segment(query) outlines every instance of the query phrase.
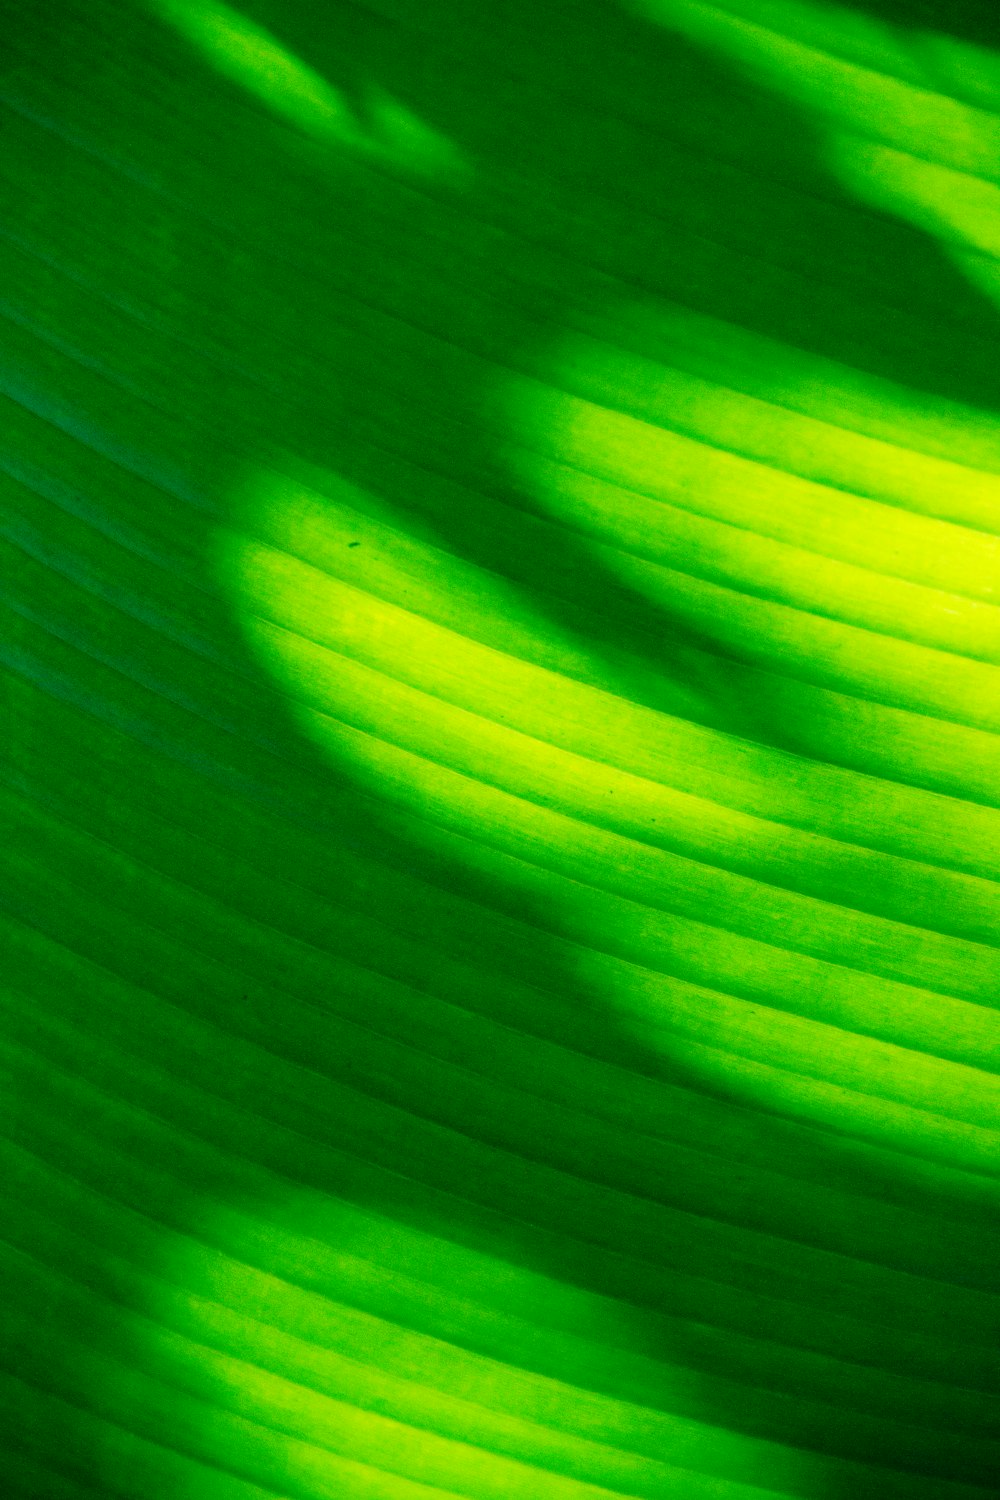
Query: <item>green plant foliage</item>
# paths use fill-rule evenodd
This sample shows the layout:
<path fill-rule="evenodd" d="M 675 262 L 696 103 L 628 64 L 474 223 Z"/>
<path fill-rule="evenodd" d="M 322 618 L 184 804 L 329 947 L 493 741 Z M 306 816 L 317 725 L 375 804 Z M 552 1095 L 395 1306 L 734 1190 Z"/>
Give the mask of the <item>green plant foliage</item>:
<path fill-rule="evenodd" d="M 1000 1020 L 1000 374 L 1000 23 L 989 6 L 802 0 L 238 0 L 2 0 L 0 219 L 2 989 L 0 1471 L 14 1500 L 778 1500 L 987 1500 L 1000 1475 Z"/>

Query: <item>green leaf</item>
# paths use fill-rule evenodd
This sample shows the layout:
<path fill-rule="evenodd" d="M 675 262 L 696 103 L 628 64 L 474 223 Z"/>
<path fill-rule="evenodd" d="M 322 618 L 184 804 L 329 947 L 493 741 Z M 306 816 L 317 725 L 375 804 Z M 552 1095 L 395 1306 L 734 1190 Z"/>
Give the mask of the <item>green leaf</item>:
<path fill-rule="evenodd" d="M 995 358 L 1000 33 L 984 11 L 874 0 L 863 10 L 796 0 L 308 3 L 304 0 L 72 0 L 31 8 L 3 4 L 0 409 L 3 895 L 0 1441 L 4 1494 L 38 1500 L 430 1500 L 767 1500 L 973 1500 L 996 1493 L 1000 1207 L 1000 755 L 1000 395 Z"/>

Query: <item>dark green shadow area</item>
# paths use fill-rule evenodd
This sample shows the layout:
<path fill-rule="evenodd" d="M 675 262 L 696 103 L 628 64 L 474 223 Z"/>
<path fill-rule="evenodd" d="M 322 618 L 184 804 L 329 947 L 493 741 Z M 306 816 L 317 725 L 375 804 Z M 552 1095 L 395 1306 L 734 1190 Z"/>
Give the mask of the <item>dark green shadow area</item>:
<path fill-rule="evenodd" d="M 285 3 L 241 8 L 371 122 L 375 87 L 453 145 L 472 173 L 458 186 L 310 141 L 212 68 L 169 26 L 123 5 L 4 6 L 3 386 L 12 606 L 5 614 L 11 716 L 2 788 L 12 966 L 3 1046 L 14 1102 L 5 1127 L 5 1459 L 11 1495 L 177 1497 L 326 1494 L 238 1425 L 240 1402 L 150 1335 L 143 1317 L 197 1338 L 205 1325 L 162 1290 L 173 1279 L 222 1304 L 225 1292 L 176 1247 L 182 1233 L 299 1287 L 529 1372 L 738 1435 L 721 1438 L 623 1428 L 606 1441 L 690 1468 L 691 1480 L 621 1479 L 620 1494 L 707 1496 L 696 1474 L 807 1497 L 968 1497 L 996 1492 L 996 1178 L 825 1127 L 803 1109 L 753 1109 L 722 1067 L 712 1076 L 631 1030 L 580 952 L 665 974 L 712 988 L 714 955 L 685 949 L 666 919 L 643 926 L 613 889 L 567 906 L 572 881 L 371 794 L 309 742 L 245 642 L 214 570 L 215 533 L 248 472 L 285 454 L 372 497 L 372 514 L 503 581 L 587 661 L 592 685 L 749 741 L 996 806 L 995 768 L 951 760 L 921 728 L 872 710 L 872 736 L 836 731 L 856 710 L 825 689 L 765 671 L 610 575 L 590 544 L 546 517 L 512 470 L 494 393 L 508 371 L 543 381 L 565 330 L 617 331 L 615 308 L 662 299 L 934 397 L 998 413 L 997 316 L 925 236 L 856 204 L 830 179 L 808 119 L 684 42 L 605 4 L 430 4 L 398 11 Z M 851 876 L 821 852 L 785 884 L 874 916 L 907 920 L 909 892 Z M 423 1479 L 463 1495 L 503 1494 L 510 1476 L 449 1478 L 431 1455 Z M 311 1242 L 347 1244 L 385 1276 L 309 1259 Z M 653 311 L 635 353 L 670 366 L 678 352 Z M 765 978 L 727 973 L 728 993 L 783 1008 Z M 399 1236 L 365 1241 L 344 1203 L 396 1224 Z M 942 930 L 967 936 L 973 923 L 941 884 Z M 858 961 L 857 973 L 895 977 L 893 952 Z M 582 369 L 579 394 L 625 401 Z M 939 25 L 987 42 L 963 10 Z M 259 1292 L 262 1324 L 294 1316 Z M 237 1332 L 221 1327 L 217 1346 L 239 1355 Z"/>
<path fill-rule="evenodd" d="M 872 0 L 871 4 L 865 3 L 864 14 L 883 18 L 896 26 L 938 32 L 986 48 L 995 48 L 997 40 L 997 25 L 995 13 L 985 0 L 963 0 L 945 10 L 933 0 Z"/>

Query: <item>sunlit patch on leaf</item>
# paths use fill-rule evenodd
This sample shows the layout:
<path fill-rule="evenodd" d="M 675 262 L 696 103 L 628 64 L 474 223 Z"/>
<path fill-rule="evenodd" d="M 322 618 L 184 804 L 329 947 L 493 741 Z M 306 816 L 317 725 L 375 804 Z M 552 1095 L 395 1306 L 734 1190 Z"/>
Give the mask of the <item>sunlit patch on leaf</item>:
<path fill-rule="evenodd" d="M 631 7 L 714 50 L 750 78 L 802 106 L 820 137 L 820 152 L 833 177 L 864 203 L 895 215 L 938 240 L 943 250 L 986 294 L 996 299 L 995 274 L 978 266 L 977 255 L 1000 256 L 1000 55 L 939 34 L 893 27 L 839 8 L 756 0 L 718 7 L 695 0 L 642 0 Z"/>
<path fill-rule="evenodd" d="M 928 957 L 910 961 L 929 942 L 917 930 L 773 889 L 769 868 L 783 884 L 808 878 L 805 860 L 848 858 L 838 842 L 797 846 L 789 829 L 680 790 L 691 778 L 675 749 L 675 721 L 587 683 L 586 647 L 577 644 L 576 680 L 532 663 L 559 646 L 558 633 L 508 584 L 394 528 L 391 507 L 330 476 L 322 492 L 270 472 L 251 482 L 218 544 L 219 569 L 255 652 L 281 687 L 301 729 L 332 763 L 431 848 L 455 834 L 471 879 L 499 871 L 570 945 L 565 958 L 586 994 L 597 995 L 651 1051 L 742 1100 L 975 1170 L 994 1160 L 1000 1104 L 997 1082 L 986 1071 L 998 1041 L 995 1013 L 923 989 Z M 609 548 L 602 565 L 636 590 L 652 590 L 665 619 L 685 608 L 685 578 Z M 891 877 L 900 886 L 895 918 L 910 921 L 908 864 L 878 866 L 859 852 L 851 902 L 883 908 L 876 882 Z M 958 923 L 970 900 L 990 902 L 991 887 L 947 887 L 929 866 L 918 879 L 954 905 Z M 809 609 L 791 614 L 780 657 L 814 652 Z M 700 627 L 710 639 L 714 609 L 729 631 L 740 592 L 702 601 Z M 940 963 L 992 965 L 988 951 L 941 942 Z M 518 655 L 490 642 L 498 621 L 520 630 Z M 876 944 L 875 973 L 852 972 L 856 945 Z M 521 474 L 544 506 L 546 470 Z M 754 874 L 761 882 L 705 873 L 705 864 Z M 578 434 L 575 458 L 586 469 L 594 454 Z M 966 1049 L 956 1054 L 948 1039 L 951 1024 L 961 1028 Z M 864 670 L 851 664 L 849 648 L 841 647 L 842 673 Z M 866 842 L 865 815 L 858 810 L 858 837 Z M 915 804 L 918 819 L 935 811 Z"/>
<path fill-rule="evenodd" d="M 583 1500 L 598 1494 L 643 1493 L 674 1500 L 756 1500 L 813 1493 L 818 1467 L 807 1457 L 721 1429 L 700 1413 L 696 1375 L 661 1356 L 657 1315 L 319 1194 L 291 1193 L 242 1211 L 207 1206 L 196 1215 L 199 1236 L 165 1235 L 159 1262 L 147 1279 L 144 1318 L 132 1320 L 137 1355 L 151 1375 L 176 1393 L 177 1419 L 188 1427 L 199 1459 L 309 1500 L 378 1493 L 393 1500 L 445 1492 L 487 1500 Z M 196 1474 L 178 1491 L 183 1500 L 202 1493 Z"/>
<path fill-rule="evenodd" d="M 964 249 L 1000 257 L 1000 186 L 983 179 L 864 138 L 840 132 L 832 132 L 824 157 L 837 179 L 871 205 L 894 214 L 936 238 L 959 265 L 964 265 L 960 252 Z"/>
<path fill-rule="evenodd" d="M 270 109 L 316 140 L 348 149 L 378 164 L 454 184 L 466 182 L 468 166 L 453 142 L 383 90 L 371 88 L 360 103 L 349 100 L 344 93 L 281 44 L 275 36 L 221 0 L 148 0 L 154 10 L 181 32 L 214 67 L 263 101 Z"/>

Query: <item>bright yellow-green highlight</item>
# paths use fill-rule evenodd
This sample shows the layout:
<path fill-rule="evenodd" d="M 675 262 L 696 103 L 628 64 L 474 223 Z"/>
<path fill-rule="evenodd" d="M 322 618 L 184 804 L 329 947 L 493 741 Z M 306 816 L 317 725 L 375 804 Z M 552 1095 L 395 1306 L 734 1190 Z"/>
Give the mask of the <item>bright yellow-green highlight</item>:
<path fill-rule="evenodd" d="M 262 100 L 275 113 L 318 141 L 349 148 L 376 162 L 435 177 L 461 181 L 467 172 L 459 152 L 447 138 L 414 115 L 404 104 L 380 90 L 370 89 L 361 107 L 352 106 L 342 92 L 288 50 L 274 36 L 220 0 L 148 0 L 163 18 L 175 26 L 218 70 Z"/>
<path fill-rule="evenodd" d="M 760 362 L 752 378 L 768 399 L 734 387 L 743 375 L 742 362 L 733 371 L 734 385 L 689 371 L 688 364 L 711 367 L 712 339 L 724 332 L 705 321 L 705 337 L 699 350 L 676 342 L 676 366 L 613 348 L 608 341 L 567 334 L 547 360 L 545 382 L 516 378 L 505 383 L 499 411 L 515 428 L 502 442 L 520 473 L 531 467 L 538 453 L 618 486 L 616 509 L 626 526 L 625 512 L 641 495 L 807 551 L 973 598 L 988 599 L 996 590 L 994 536 L 971 528 L 995 521 L 1000 509 L 1000 477 L 920 450 L 953 431 L 956 447 L 962 443 L 961 424 L 943 402 L 935 423 L 897 403 L 877 382 L 822 386 L 822 362 L 786 356 L 759 340 Z M 865 397 L 870 405 L 859 421 L 899 436 L 894 441 L 851 430 L 855 414 Z M 671 321 L 659 307 L 648 310 L 649 327 L 673 344 Z M 649 548 L 668 522 L 666 509 L 658 509 L 659 523 L 643 530 Z M 984 424 L 974 424 L 967 438 L 982 440 Z M 632 321 L 641 310 L 624 309 L 622 321 Z M 962 525 L 949 525 L 941 518 L 950 512 Z M 581 506 L 578 525 L 589 521 Z"/>
<path fill-rule="evenodd" d="M 986 1167 L 1000 1151 L 1000 1080 L 985 1070 L 1000 1043 L 1000 1017 L 970 1001 L 994 993 L 1000 969 L 994 948 L 915 929 L 796 891 L 793 873 L 820 859 L 844 861 L 844 846 L 747 813 L 712 796 L 692 795 L 675 722 L 597 684 L 599 664 L 581 659 L 564 674 L 543 665 L 549 645 L 544 620 L 507 584 L 386 524 L 392 509 L 335 480 L 322 491 L 270 472 L 248 486 L 233 529 L 219 535 L 219 568 L 255 652 L 281 686 L 300 726 L 324 753 L 429 847 L 446 847 L 472 870 L 495 871 L 529 897 L 565 941 L 582 984 L 602 995 L 646 1042 L 707 1078 L 725 1078 L 744 1098 L 903 1145 L 918 1141 L 932 1156 Z M 925 868 L 937 918 L 979 902 L 1000 927 L 990 884 Z M 858 893 L 883 880 L 913 884 L 914 866 L 856 849 L 851 856 Z M 751 1005 L 726 992 L 752 976 L 772 997 L 772 1006 Z M 967 1039 L 960 1054 L 939 1055 L 956 1033 Z M 810 651 L 809 614 L 802 616 L 801 652 Z M 859 942 L 871 956 L 860 973 L 854 956 Z M 770 867 L 779 884 L 760 879 Z"/>
<path fill-rule="evenodd" d="M 883 448 L 887 471 L 893 449 L 693 376 L 636 358 L 634 371 L 621 353 L 591 341 L 568 339 L 566 353 L 553 359 L 550 389 L 525 381 L 511 385 L 507 411 L 531 448 L 507 446 L 519 474 L 553 515 L 596 534 L 594 552 L 608 572 L 717 648 L 830 687 L 993 731 L 1000 729 L 1000 612 L 990 603 L 996 576 L 996 539 L 787 473 L 809 441 L 849 454 L 852 447 Z M 696 438 L 564 392 L 585 382 L 624 401 L 642 385 L 651 393 L 648 403 Z M 757 450 L 783 467 L 720 450 L 721 442 Z M 942 463 L 911 453 L 912 468 L 941 469 Z M 995 476 L 969 478 L 995 489 Z"/>
<path fill-rule="evenodd" d="M 142 1316 L 130 1320 L 150 1374 L 182 1394 L 173 1398 L 197 1431 L 202 1457 L 225 1469 L 234 1443 L 302 1497 L 361 1494 L 374 1481 L 387 1496 L 461 1493 L 475 1500 L 590 1500 L 598 1494 L 640 1494 L 674 1500 L 703 1495 L 738 1500 L 810 1494 L 818 1472 L 815 1461 L 691 1416 L 700 1403 L 693 1373 L 655 1356 L 657 1317 L 334 1200 L 304 1194 L 259 1204 L 254 1214 L 204 1206 L 199 1238 L 165 1235 L 161 1261 L 145 1279 Z M 650 1405 L 601 1392 L 611 1366 L 622 1384 L 647 1391 Z M 741 1468 L 767 1472 L 767 1488 L 723 1477 Z M 548 1371 L 564 1368 L 568 1379 L 532 1368 L 539 1354 Z M 406 1308 L 399 1322 L 387 1311 Z"/>

